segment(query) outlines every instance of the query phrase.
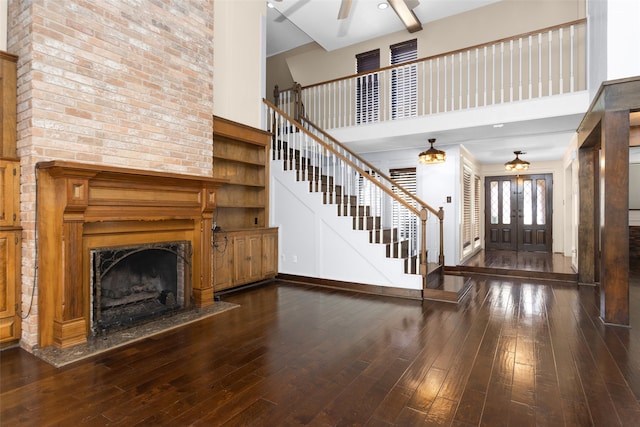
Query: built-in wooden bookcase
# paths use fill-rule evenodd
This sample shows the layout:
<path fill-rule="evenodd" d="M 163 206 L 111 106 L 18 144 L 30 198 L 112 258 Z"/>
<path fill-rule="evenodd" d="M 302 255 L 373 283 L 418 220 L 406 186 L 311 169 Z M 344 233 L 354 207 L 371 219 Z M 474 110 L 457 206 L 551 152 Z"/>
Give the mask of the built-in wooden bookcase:
<path fill-rule="evenodd" d="M 213 177 L 228 180 L 228 184 L 224 185 L 219 191 L 217 200 L 216 225 L 227 231 L 244 229 L 263 228 L 268 225 L 268 168 L 269 164 L 267 155 L 270 138 L 270 134 L 266 132 L 214 116 L 213 167 Z"/>
<path fill-rule="evenodd" d="M 277 244 L 277 229 L 269 228 L 269 157 L 270 133 L 219 117 L 213 116 L 213 177 L 228 181 L 217 191 L 217 204 L 214 220 L 215 226 L 220 228 L 214 233 L 214 284 L 217 291 L 273 277 L 277 274 L 278 249 Z"/>
<path fill-rule="evenodd" d="M 0 233 L 0 347 L 11 345 L 20 339 L 21 329 L 20 307 L 21 295 L 21 247 L 22 229 L 20 223 L 20 162 L 17 157 L 16 146 L 16 56 L 0 51 Z"/>

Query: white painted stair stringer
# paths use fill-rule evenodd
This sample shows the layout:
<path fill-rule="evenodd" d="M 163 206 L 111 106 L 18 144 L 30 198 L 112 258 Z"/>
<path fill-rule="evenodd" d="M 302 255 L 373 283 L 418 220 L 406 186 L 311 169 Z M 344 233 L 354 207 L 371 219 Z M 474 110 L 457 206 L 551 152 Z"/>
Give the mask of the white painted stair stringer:
<path fill-rule="evenodd" d="M 411 289 L 422 289 L 422 276 L 404 273 L 404 259 L 386 258 L 386 245 L 369 243 L 369 231 L 353 229 L 351 216 L 338 216 L 337 204 L 323 204 L 322 192 L 309 192 L 309 181 L 297 181 L 295 171 L 283 170 L 283 160 L 272 160 L 270 167 L 270 210 L 271 226 L 279 227 L 279 273 L 381 286 Z"/>

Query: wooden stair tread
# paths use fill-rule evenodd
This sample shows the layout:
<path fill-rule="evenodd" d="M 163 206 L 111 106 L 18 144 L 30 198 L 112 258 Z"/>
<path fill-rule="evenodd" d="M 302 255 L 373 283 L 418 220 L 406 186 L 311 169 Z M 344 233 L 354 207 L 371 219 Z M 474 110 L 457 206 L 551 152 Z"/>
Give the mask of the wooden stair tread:
<path fill-rule="evenodd" d="M 549 272 L 515 269 L 507 269 L 491 267 L 467 266 L 460 265 L 456 266 L 446 266 L 446 272 L 457 275 L 474 274 L 483 274 L 495 276 L 516 277 L 521 277 L 538 279 L 543 280 L 551 280 L 573 282 L 577 282 L 578 278 L 577 273 L 571 273 Z"/>
<path fill-rule="evenodd" d="M 428 277 L 426 288 L 423 291 L 423 298 L 427 300 L 433 300 L 457 303 L 466 295 L 471 286 L 471 278 L 468 276 L 441 274 L 433 274 Z"/>

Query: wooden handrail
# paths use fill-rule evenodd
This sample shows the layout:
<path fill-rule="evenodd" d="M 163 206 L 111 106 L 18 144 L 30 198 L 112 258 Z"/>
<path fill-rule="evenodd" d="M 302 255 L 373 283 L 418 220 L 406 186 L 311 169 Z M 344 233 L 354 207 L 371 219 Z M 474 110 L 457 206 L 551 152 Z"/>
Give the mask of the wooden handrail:
<path fill-rule="evenodd" d="M 336 82 L 349 79 L 377 73 L 401 67 L 405 67 L 409 65 L 439 58 L 447 57 L 459 53 L 491 46 L 503 42 L 514 40 L 563 28 L 569 27 L 569 26 L 582 24 L 587 22 L 587 18 L 582 18 L 577 20 L 571 21 L 561 24 L 543 28 L 541 29 L 483 43 L 439 54 L 421 58 L 395 65 L 392 65 L 373 70 L 341 77 L 321 82 L 308 85 L 302 87 L 303 90 Z"/>
<path fill-rule="evenodd" d="M 300 131 L 304 133 L 326 149 L 327 150 L 339 158 L 363 176 L 367 176 L 368 172 L 361 168 L 348 158 L 305 128 L 301 124 L 285 113 L 269 101 L 263 98 L 263 102 L 268 106 L 279 113 L 283 117 L 289 121 Z M 406 208 L 419 217 L 421 211 L 417 209 L 388 188 L 376 180 L 370 179 L 371 182 Z M 360 160 L 358 156 L 353 153 L 349 150 L 348 151 Z M 439 212 L 431 209 L 429 209 L 437 215 Z"/>
<path fill-rule="evenodd" d="M 399 184 L 394 182 L 392 179 L 377 168 L 355 153 L 350 150 L 345 146 L 325 131 L 320 128 L 308 119 L 303 117 L 304 122 L 312 126 L 317 131 L 323 134 L 327 138 L 346 151 L 350 152 L 353 156 L 385 180 L 390 182 L 418 203 L 421 207 L 426 209 L 436 215 L 438 215 L 439 211 L 435 209 Z"/>

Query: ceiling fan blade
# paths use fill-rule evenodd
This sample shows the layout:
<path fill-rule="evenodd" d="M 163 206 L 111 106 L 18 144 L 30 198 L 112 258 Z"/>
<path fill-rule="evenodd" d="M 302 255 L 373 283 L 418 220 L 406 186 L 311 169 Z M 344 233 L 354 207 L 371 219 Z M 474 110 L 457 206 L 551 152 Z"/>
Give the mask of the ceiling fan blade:
<path fill-rule="evenodd" d="M 388 2 L 392 7 L 396 13 L 407 29 L 409 33 L 411 33 L 422 30 L 422 26 L 419 20 L 411 8 L 409 8 L 405 0 L 388 0 Z"/>
<path fill-rule="evenodd" d="M 349 16 L 349 13 L 351 8 L 352 0 L 342 0 L 340 8 L 338 15 L 338 19 L 340 20 L 345 19 Z"/>

